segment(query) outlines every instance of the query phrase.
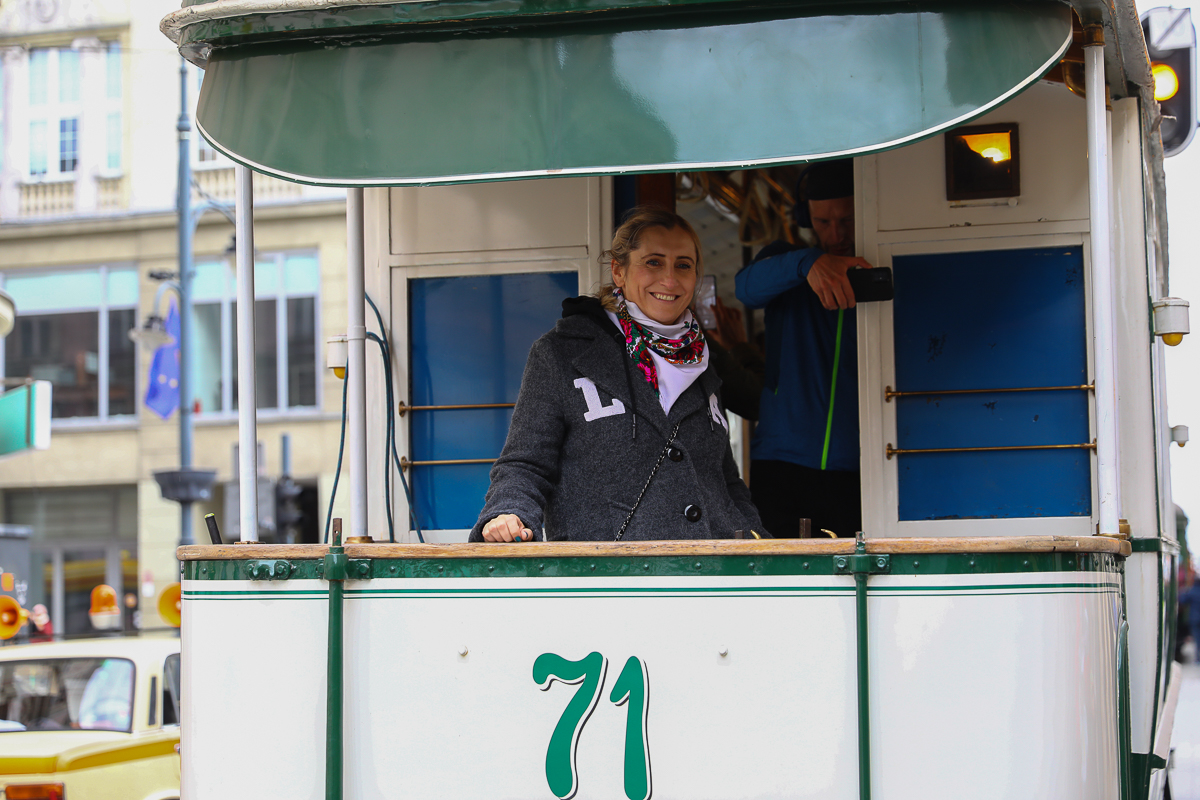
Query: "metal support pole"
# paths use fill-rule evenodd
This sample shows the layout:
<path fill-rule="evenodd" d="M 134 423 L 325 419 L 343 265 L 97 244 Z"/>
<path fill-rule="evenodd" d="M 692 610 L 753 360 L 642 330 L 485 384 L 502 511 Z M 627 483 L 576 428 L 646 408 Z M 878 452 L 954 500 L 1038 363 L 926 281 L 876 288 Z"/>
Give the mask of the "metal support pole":
<path fill-rule="evenodd" d="M 258 541 L 258 484 L 256 398 L 254 254 L 253 223 L 253 182 L 251 169 L 239 164 L 236 168 L 236 235 L 238 396 L 240 532 L 242 541 Z"/>
<path fill-rule="evenodd" d="M 333 521 L 333 541 L 324 560 L 324 576 L 328 583 L 327 695 L 326 738 L 326 800 L 341 800 L 343 792 L 343 601 L 348 561 L 342 546 L 342 522 L 340 518 Z"/>
<path fill-rule="evenodd" d="M 365 322 L 364 198 L 364 190 L 360 188 L 347 189 L 347 270 L 348 316 L 347 339 L 348 357 L 347 384 L 347 456 L 349 463 L 350 491 L 350 538 L 367 536 L 367 478 L 365 352 L 366 333 Z"/>
<path fill-rule="evenodd" d="M 1114 287 L 1111 228 L 1112 224 L 1112 207 L 1108 125 L 1106 106 L 1103 27 L 1092 24 L 1085 29 L 1084 42 L 1089 184 L 1094 370 L 1096 421 L 1097 486 L 1099 502 L 1099 534 L 1114 535 L 1119 533 L 1118 443 Z"/>
<path fill-rule="evenodd" d="M 868 578 L 870 574 L 882 574 L 890 571 L 890 556 L 886 554 L 868 554 L 864 536 L 860 530 L 857 535 L 854 555 L 834 557 L 834 568 L 837 573 L 854 575 L 855 581 L 856 629 L 857 653 L 857 695 L 859 762 L 859 800 L 871 800 L 871 774 L 869 669 L 868 604 Z"/>
<path fill-rule="evenodd" d="M 180 470 L 187 470 L 192 467 L 193 451 L 193 418 L 194 400 L 192 374 L 194 347 L 194 317 L 191 299 L 191 291 L 193 276 L 193 225 L 190 208 L 191 186 L 190 145 L 190 121 L 188 113 L 187 62 L 180 59 L 180 86 L 181 94 L 180 113 L 177 124 L 178 142 L 178 167 L 177 190 L 179 293 L 180 299 L 179 446 Z M 192 503 L 184 500 L 181 504 L 180 545 L 194 544 L 192 528 Z"/>
<path fill-rule="evenodd" d="M 864 572 L 855 573 L 856 605 L 858 710 L 859 770 L 859 800 L 870 800 L 871 789 L 870 722 L 868 644 L 867 585 L 868 574 Z M 858 552 L 863 552 L 860 545 Z"/>

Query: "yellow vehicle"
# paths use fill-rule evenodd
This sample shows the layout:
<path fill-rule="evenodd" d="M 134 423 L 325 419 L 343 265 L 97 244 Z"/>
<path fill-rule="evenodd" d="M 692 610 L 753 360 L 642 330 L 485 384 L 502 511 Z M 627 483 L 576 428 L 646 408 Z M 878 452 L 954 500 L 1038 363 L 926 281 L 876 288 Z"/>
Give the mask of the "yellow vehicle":
<path fill-rule="evenodd" d="M 6 800 L 101 800 L 169 800 L 180 796 L 179 724 L 180 642 L 178 638 L 96 639 L 0 647 L 0 795 Z"/>

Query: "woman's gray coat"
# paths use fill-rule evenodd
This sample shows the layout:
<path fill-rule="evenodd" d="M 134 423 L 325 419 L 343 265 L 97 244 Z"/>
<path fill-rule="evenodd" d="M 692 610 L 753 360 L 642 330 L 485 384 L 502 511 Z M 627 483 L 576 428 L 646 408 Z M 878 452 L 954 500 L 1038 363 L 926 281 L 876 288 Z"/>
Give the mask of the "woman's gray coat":
<path fill-rule="evenodd" d="M 499 514 L 514 513 L 535 533 L 544 527 L 547 540 L 613 540 L 645 484 L 676 423 L 680 424 L 674 445 L 657 471 L 621 540 L 732 538 L 735 530 L 766 532 L 733 460 L 723 410 L 719 407 L 720 383 L 711 365 L 675 402 L 668 417 L 651 387 L 625 352 L 623 334 L 605 315 L 597 299 L 580 298 L 564 301 L 564 319 L 532 345 L 504 449 L 491 471 L 485 504 L 469 540 L 482 541 L 482 525 Z"/>

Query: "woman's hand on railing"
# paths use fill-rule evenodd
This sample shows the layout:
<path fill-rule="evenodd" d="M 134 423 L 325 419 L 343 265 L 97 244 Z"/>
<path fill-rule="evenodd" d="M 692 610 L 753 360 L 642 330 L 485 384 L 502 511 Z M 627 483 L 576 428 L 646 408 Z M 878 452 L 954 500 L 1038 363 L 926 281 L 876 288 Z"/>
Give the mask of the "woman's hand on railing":
<path fill-rule="evenodd" d="M 533 539 L 533 532 L 527 528 L 516 514 L 501 514 L 485 524 L 482 530 L 482 536 L 485 542 L 512 542 L 529 541 Z"/>

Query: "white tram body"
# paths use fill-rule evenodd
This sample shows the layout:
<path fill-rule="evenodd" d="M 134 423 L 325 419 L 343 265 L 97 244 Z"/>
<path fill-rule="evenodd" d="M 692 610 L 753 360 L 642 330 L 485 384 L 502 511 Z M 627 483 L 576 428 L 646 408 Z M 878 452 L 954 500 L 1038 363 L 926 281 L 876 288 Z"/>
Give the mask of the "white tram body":
<path fill-rule="evenodd" d="M 185 57 L 208 68 L 197 120 L 205 137 L 239 164 L 239 201 L 248 197 L 253 173 L 349 188 L 347 471 L 352 504 L 346 546 L 242 543 L 183 547 L 183 797 L 776 798 L 1162 798 L 1178 682 L 1171 675 L 1179 555 L 1168 468 L 1163 348 L 1151 306 L 1168 295 L 1162 150 L 1145 41 L 1130 1 L 846 5 L 584 2 L 438 4 L 405 0 L 214 0 L 188 4 L 162 23 Z M 479 507 L 464 502 L 495 455 L 471 447 L 502 438 L 529 342 L 552 325 L 561 296 L 594 291 L 627 174 L 765 167 L 854 156 L 858 255 L 895 271 L 896 301 L 859 306 L 857 363 L 864 539 L 838 540 L 461 545 Z M 967 123 L 1019 131 L 1020 190 L 1002 199 L 948 199 L 948 136 Z M 254 401 L 242 397 L 242 531 L 255 530 Z M 445 335 L 448 311 L 472 318 L 476 351 Z M 390 380 L 363 329 L 389 339 L 393 403 L 381 403 Z M 249 203 L 239 204 L 239 264 L 253 261 Z M 253 391 L 253 357 L 239 359 L 240 387 Z M 252 269 L 239 269 L 239 292 L 252 298 Z M 416 502 L 400 487 L 406 469 Z"/>

